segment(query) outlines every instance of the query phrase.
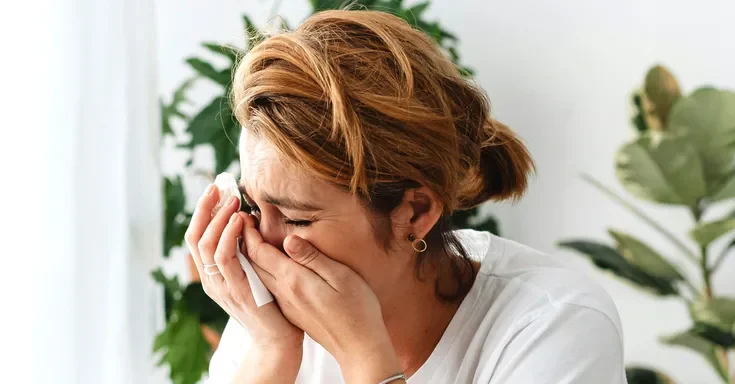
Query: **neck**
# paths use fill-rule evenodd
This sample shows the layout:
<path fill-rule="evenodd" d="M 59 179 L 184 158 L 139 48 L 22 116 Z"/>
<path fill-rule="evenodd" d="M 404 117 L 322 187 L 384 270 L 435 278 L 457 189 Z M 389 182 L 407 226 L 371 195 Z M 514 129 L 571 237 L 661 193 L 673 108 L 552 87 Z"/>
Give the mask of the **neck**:
<path fill-rule="evenodd" d="M 427 278 L 420 281 L 414 278 L 401 279 L 404 283 L 399 287 L 394 286 L 389 298 L 381 301 L 384 322 L 404 372 L 408 375 L 415 373 L 432 353 L 457 310 L 460 302 L 448 303 L 439 300 L 435 295 L 434 278 Z"/>

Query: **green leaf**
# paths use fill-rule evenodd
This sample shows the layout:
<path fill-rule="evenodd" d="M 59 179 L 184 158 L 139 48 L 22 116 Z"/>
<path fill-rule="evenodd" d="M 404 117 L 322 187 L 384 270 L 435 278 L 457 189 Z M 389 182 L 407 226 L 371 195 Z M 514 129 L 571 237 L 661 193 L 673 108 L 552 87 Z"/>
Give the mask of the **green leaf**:
<path fill-rule="evenodd" d="M 259 43 L 264 40 L 264 37 L 257 27 L 250 19 L 248 16 L 244 15 L 243 17 L 243 21 L 247 45 L 247 49 L 250 50 Z"/>
<path fill-rule="evenodd" d="M 604 270 L 608 270 L 625 279 L 630 281 L 651 292 L 662 296 L 669 295 L 677 295 L 678 293 L 673 281 L 664 279 L 650 274 L 629 263 L 617 250 L 604 244 L 588 241 L 573 240 L 560 243 L 558 246 L 574 250 L 588 257 L 595 265 Z"/>
<path fill-rule="evenodd" d="M 679 271 L 658 253 L 649 246 L 632 236 L 615 230 L 609 230 L 610 235 L 615 239 L 618 251 L 628 262 L 636 266 L 651 275 L 667 280 L 675 281 L 683 278 Z"/>
<path fill-rule="evenodd" d="M 727 177 L 722 185 L 711 197 L 711 201 L 714 202 L 723 200 L 735 197 L 735 171 L 729 176 Z"/>
<path fill-rule="evenodd" d="M 437 22 L 433 22 L 429 23 L 425 23 L 425 25 L 419 24 L 422 30 L 430 36 L 435 41 L 441 45 L 442 40 L 441 35 L 442 30 Z"/>
<path fill-rule="evenodd" d="M 670 377 L 662 373 L 649 368 L 636 366 L 630 366 L 625 368 L 626 379 L 628 384 L 674 384 Z"/>
<path fill-rule="evenodd" d="M 732 175 L 735 152 L 735 92 L 720 90 L 708 87 L 698 89 L 688 96 L 680 98 L 673 106 L 669 115 L 667 131 L 675 134 L 686 135 L 702 159 L 705 179 L 708 187 L 708 196 L 715 195 L 725 183 L 727 178 Z"/>
<path fill-rule="evenodd" d="M 448 52 L 452 61 L 456 63 L 458 62 L 459 58 L 459 56 L 455 48 L 453 47 L 451 47 L 447 49 Z"/>
<path fill-rule="evenodd" d="M 727 380 L 727 373 L 722 370 L 718 362 L 718 359 L 715 353 L 714 345 L 691 331 L 686 331 L 674 335 L 661 338 L 661 342 L 669 345 L 682 346 L 698 353 L 709 363 L 713 366 L 720 376 Z"/>
<path fill-rule="evenodd" d="M 649 130 L 645 117 L 645 112 L 641 95 L 637 92 L 632 95 L 632 103 L 636 111 L 635 115 L 632 119 L 632 123 L 639 133 L 643 133 Z"/>
<path fill-rule="evenodd" d="M 190 122 L 187 130 L 191 135 L 191 140 L 182 146 L 190 148 L 200 145 L 210 145 L 214 148 L 215 164 L 215 172 L 218 173 L 224 172 L 234 161 L 238 159 L 238 149 L 237 145 L 240 133 L 240 128 L 239 124 L 235 119 L 230 108 L 228 100 L 225 96 L 219 96 L 213 100 L 210 104 L 202 109 Z"/>
<path fill-rule="evenodd" d="M 239 155 L 237 143 L 238 143 L 240 132 L 240 126 L 231 118 L 224 124 L 226 124 L 224 132 L 213 144 L 215 152 L 215 170 L 216 174 L 226 171 L 233 162 L 239 159 Z"/>
<path fill-rule="evenodd" d="M 190 148 L 199 145 L 211 144 L 221 138 L 225 133 L 225 127 L 231 124 L 233 118 L 228 99 L 224 96 L 218 96 L 208 105 L 203 108 L 190 122 L 186 130 L 191 134 L 191 141 L 185 146 Z"/>
<path fill-rule="evenodd" d="M 726 331 L 732 331 L 735 324 L 735 298 L 721 297 L 716 297 L 708 300 L 703 298 L 692 304 L 691 309 L 692 317 L 698 322 L 716 326 Z"/>
<path fill-rule="evenodd" d="M 177 275 L 170 278 L 166 277 L 160 267 L 151 273 L 154 280 L 162 285 L 164 289 L 164 304 L 166 321 L 169 321 L 175 302 L 182 296 L 181 288 Z"/>
<path fill-rule="evenodd" d="M 210 43 L 206 42 L 201 44 L 210 51 L 227 58 L 233 63 L 237 61 L 241 54 L 240 50 L 238 48 L 228 45 L 224 45 L 216 43 Z"/>
<path fill-rule="evenodd" d="M 735 335 L 732 331 L 724 330 L 720 327 L 704 323 L 695 323 L 695 325 L 690 332 L 716 345 L 729 349 L 735 346 Z"/>
<path fill-rule="evenodd" d="M 395 15 L 400 13 L 401 10 L 403 5 L 401 0 L 387 0 L 383 2 L 381 9 L 383 12 L 387 12 Z"/>
<path fill-rule="evenodd" d="M 186 93 L 193 85 L 197 78 L 193 77 L 186 80 L 174 91 L 171 104 L 174 108 L 174 111 L 178 116 L 183 117 L 183 113 L 182 115 L 181 112 L 178 112 L 178 106 L 188 101 L 186 98 Z"/>
<path fill-rule="evenodd" d="M 184 310 L 180 304 L 174 311 L 164 330 L 157 336 L 154 342 L 154 351 L 163 353 L 157 365 L 168 365 L 170 369 L 170 378 L 174 384 L 196 384 L 208 370 L 209 361 L 212 351 L 203 334 L 198 320 L 195 315 Z"/>
<path fill-rule="evenodd" d="M 402 17 L 410 24 L 417 27 L 418 26 L 418 22 L 421 18 L 423 13 L 429 6 L 429 1 L 420 3 L 408 8 L 402 12 Z"/>
<path fill-rule="evenodd" d="M 441 39 L 446 39 L 454 41 L 458 41 L 458 38 L 453 34 L 445 30 L 440 28 L 439 35 Z"/>
<path fill-rule="evenodd" d="M 210 63 L 206 62 L 201 59 L 197 58 L 190 58 L 185 61 L 199 74 L 225 87 L 228 87 L 231 81 L 230 70 L 219 71 L 214 68 Z"/>
<path fill-rule="evenodd" d="M 181 245 L 184 239 L 184 235 L 189 223 L 190 215 L 184 211 L 186 202 L 181 177 L 178 176 L 174 179 L 164 178 L 164 247 L 163 245 L 164 257 L 168 257 L 172 248 Z"/>
<path fill-rule="evenodd" d="M 416 19 L 420 19 L 423 15 L 423 14 L 428 8 L 430 4 L 430 2 L 429 1 L 425 1 L 417 4 L 408 8 L 409 13 L 411 13 Z"/>
<path fill-rule="evenodd" d="M 701 159 L 693 147 L 686 138 L 648 133 L 622 147 L 617 154 L 616 163 L 616 174 L 623 185 L 630 193 L 641 198 L 665 204 L 678 204 L 695 207 L 699 199 L 707 194 Z"/>
<path fill-rule="evenodd" d="M 467 67 L 459 66 L 460 74 L 464 77 L 473 77 L 475 73 L 471 68 Z"/>
<path fill-rule="evenodd" d="M 708 246 L 711 242 L 724 235 L 729 233 L 735 229 L 735 218 L 725 218 L 720 220 L 710 222 L 700 223 L 690 232 L 691 237 L 701 245 L 704 246 Z"/>
<path fill-rule="evenodd" d="M 174 92 L 172 98 L 171 103 L 167 105 L 162 101 L 160 101 L 161 115 L 162 120 L 161 124 L 162 130 L 162 135 L 171 134 L 173 133 L 171 126 L 171 118 L 176 117 L 186 120 L 189 118 L 180 110 L 181 106 L 187 102 L 186 94 L 197 78 L 192 78 L 183 82 Z"/>
<path fill-rule="evenodd" d="M 313 9 L 313 13 L 320 11 L 334 9 L 340 9 L 345 1 L 343 0 L 310 0 Z"/>
<path fill-rule="evenodd" d="M 187 309 L 198 317 L 200 323 L 205 324 L 209 326 L 221 334 L 230 316 L 215 302 L 204 292 L 200 282 L 192 282 L 183 291 L 182 299 L 185 304 Z"/>
<path fill-rule="evenodd" d="M 170 122 L 171 114 L 168 112 L 167 107 L 161 99 L 159 102 L 159 106 L 162 120 L 161 121 L 161 134 L 164 135 L 173 133 Z"/>

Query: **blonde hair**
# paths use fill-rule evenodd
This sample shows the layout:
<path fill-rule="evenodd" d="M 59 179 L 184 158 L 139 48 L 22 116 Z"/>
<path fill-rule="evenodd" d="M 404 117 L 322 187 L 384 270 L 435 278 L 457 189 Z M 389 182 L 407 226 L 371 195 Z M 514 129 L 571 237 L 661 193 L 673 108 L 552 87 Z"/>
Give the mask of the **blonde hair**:
<path fill-rule="evenodd" d="M 446 217 L 456 210 L 469 209 L 491 199 L 500 200 L 520 197 L 527 187 L 527 177 L 534 167 L 527 149 L 509 128 L 491 118 L 488 100 L 480 88 L 461 76 L 457 68 L 431 39 L 398 17 L 383 12 L 336 10 L 317 13 L 306 20 L 295 31 L 278 34 L 264 40 L 249 51 L 236 70 L 233 87 L 233 111 L 244 129 L 269 141 L 286 157 L 321 179 L 364 197 L 378 212 L 385 213 L 398 204 L 406 188 L 422 185 L 431 189 L 442 203 Z M 449 249 L 446 228 L 440 228 L 435 238 L 443 249 Z"/>

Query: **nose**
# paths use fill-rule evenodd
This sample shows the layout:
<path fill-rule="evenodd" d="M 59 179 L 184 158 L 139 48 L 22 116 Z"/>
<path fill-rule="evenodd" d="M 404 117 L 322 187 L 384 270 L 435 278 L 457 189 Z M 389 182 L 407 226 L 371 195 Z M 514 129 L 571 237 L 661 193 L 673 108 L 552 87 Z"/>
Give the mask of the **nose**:
<path fill-rule="evenodd" d="M 258 231 L 259 231 L 265 242 L 269 244 L 283 252 L 283 243 L 286 236 L 283 225 L 276 219 L 270 218 L 264 214 L 257 224 Z"/>

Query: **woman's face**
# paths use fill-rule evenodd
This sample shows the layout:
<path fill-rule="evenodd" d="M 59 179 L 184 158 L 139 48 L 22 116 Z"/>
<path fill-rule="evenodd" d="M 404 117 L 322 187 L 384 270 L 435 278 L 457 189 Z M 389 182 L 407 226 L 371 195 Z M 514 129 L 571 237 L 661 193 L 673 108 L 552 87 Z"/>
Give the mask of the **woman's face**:
<path fill-rule="evenodd" d="M 265 241 L 282 250 L 285 238 L 290 235 L 297 235 L 311 243 L 326 255 L 348 266 L 360 275 L 380 298 L 387 298 L 392 288 L 400 280 L 413 275 L 413 261 L 410 242 L 403 241 L 387 250 L 375 235 L 368 211 L 359 198 L 311 176 L 301 169 L 282 160 L 273 146 L 265 140 L 254 138 L 243 129 L 240 142 L 241 174 L 241 190 L 254 215 L 259 219 L 259 229 Z M 393 220 L 410 219 L 410 213 L 400 214 L 400 206 L 397 214 L 392 215 Z M 403 236 L 399 232 L 393 236 Z"/>

